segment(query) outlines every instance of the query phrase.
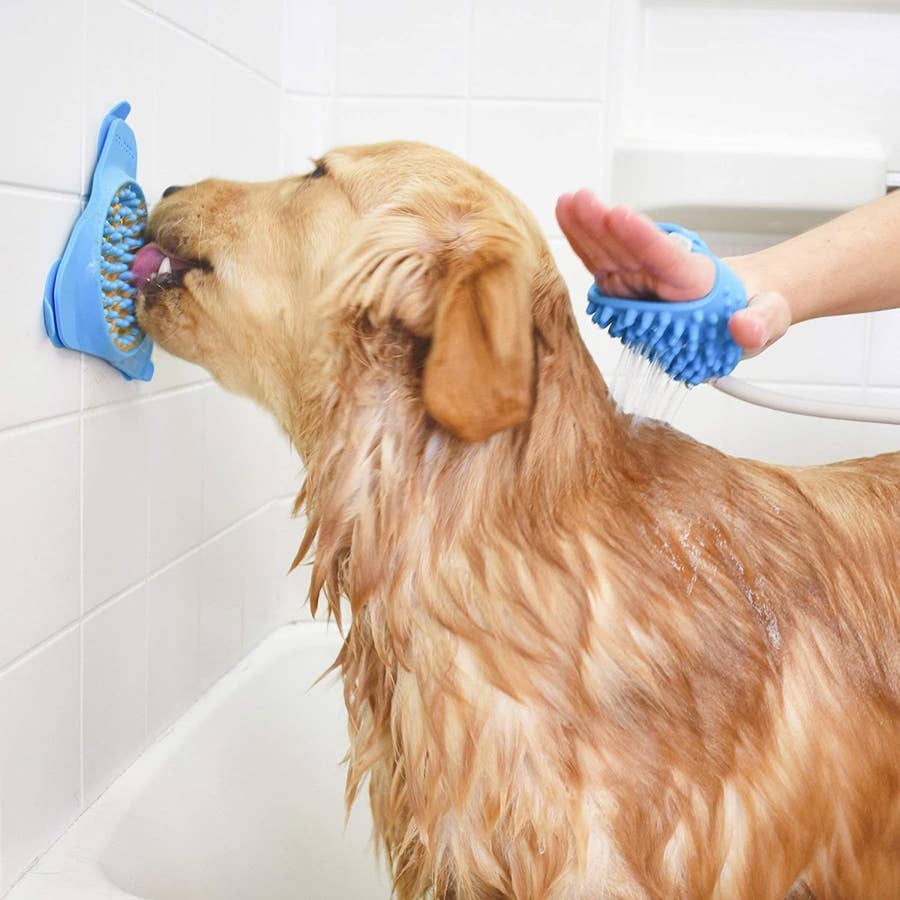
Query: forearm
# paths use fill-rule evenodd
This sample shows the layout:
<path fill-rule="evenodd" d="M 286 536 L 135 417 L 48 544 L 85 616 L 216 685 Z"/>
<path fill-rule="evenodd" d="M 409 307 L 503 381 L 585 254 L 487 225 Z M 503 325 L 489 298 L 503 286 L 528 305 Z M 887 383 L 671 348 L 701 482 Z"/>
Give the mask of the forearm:
<path fill-rule="evenodd" d="M 822 316 L 879 310 L 900 306 L 900 190 L 849 212 L 801 235 L 757 253 L 729 259 L 728 263 L 743 280 L 750 297 L 764 290 L 782 293 L 790 306 L 792 323 Z"/>

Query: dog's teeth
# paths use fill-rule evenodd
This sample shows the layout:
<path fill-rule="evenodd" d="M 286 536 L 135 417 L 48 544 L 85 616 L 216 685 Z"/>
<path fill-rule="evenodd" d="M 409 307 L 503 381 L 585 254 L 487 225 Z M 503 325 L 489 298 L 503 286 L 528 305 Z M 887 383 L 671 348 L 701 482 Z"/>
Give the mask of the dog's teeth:
<path fill-rule="evenodd" d="M 157 274 L 159 275 L 170 274 L 172 270 L 171 266 L 171 262 L 169 258 L 165 257 L 160 264 Z"/>

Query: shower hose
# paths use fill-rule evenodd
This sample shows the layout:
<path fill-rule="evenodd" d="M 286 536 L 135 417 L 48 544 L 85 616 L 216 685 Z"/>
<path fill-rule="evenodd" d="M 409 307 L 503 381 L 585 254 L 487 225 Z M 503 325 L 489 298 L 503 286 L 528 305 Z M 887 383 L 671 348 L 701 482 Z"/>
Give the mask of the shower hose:
<path fill-rule="evenodd" d="M 800 398 L 765 388 L 731 376 L 727 376 L 711 382 L 713 387 L 728 395 L 752 404 L 780 411 L 802 415 L 841 420 L 900 425 L 900 407 L 891 407 L 860 405 Z"/>

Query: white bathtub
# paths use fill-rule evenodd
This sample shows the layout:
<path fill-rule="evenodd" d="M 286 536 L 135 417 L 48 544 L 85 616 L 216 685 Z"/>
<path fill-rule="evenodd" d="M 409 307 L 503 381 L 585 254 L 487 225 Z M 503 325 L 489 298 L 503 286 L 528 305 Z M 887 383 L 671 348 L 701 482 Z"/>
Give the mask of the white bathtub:
<path fill-rule="evenodd" d="M 334 659 L 340 643 L 337 633 L 320 624 L 306 623 L 280 628 L 217 685 L 148 751 L 80 818 L 9 894 L 8 900 L 119 900 L 137 897 L 146 900 L 377 900 L 390 896 L 387 878 L 375 863 L 370 840 L 371 823 L 366 802 L 361 800 L 344 829 L 343 794 L 344 768 L 339 764 L 347 745 L 345 713 L 339 686 L 331 681 L 309 687 Z"/>

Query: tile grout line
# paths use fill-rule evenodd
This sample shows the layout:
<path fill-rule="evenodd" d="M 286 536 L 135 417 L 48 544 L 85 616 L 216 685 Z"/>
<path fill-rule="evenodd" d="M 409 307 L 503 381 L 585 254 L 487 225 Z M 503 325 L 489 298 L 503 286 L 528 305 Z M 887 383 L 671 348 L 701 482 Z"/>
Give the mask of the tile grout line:
<path fill-rule="evenodd" d="M 286 65 L 285 61 L 287 56 L 285 52 L 287 12 L 287 0 L 281 0 L 280 7 L 281 18 L 279 40 L 279 91 L 278 114 L 278 171 L 280 175 L 286 174 L 287 156 L 285 145 L 285 128 L 286 78 L 285 71 Z"/>
<path fill-rule="evenodd" d="M 66 191 L 39 185 L 0 180 L 0 192 L 16 194 L 23 194 L 27 196 L 38 195 L 39 198 L 49 198 L 61 200 L 83 200 L 83 196 L 80 191 Z"/>
<path fill-rule="evenodd" d="M 413 103 L 446 102 L 499 105 L 522 106 L 530 105 L 576 107 L 595 107 L 605 104 L 603 98 L 593 97 L 556 97 L 472 95 L 466 91 L 457 94 L 443 93 L 413 94 L 399 93 L 363 94 L 358 93 L 336 94 L 341 102 L 403 102 Z M 328 97 L 328 94 L 314 91 L 300 91 L 290 88 L 285 94 L 293 97 L 309 99 L 319 97 Z"/>
<path fill-rule="evenodd" d="M 151 569 L 150 557 L 151 551 L 151 531 L 152 519 L 149 486 L 145 498 L 145 530 L 144 580 L 142 584 L 136 590 L 143 590 L 144 630 L 144 689 L 143 693 L 144 711 L 144 726 L 141 744 L 145 744 L 149 735 L 149 701 L 150 679 L 149 650 L 150 604 L 150 593 L 149 585 Z M 146 454 L 145 472 L 147 477 L 148 485 L 152 483 L 151 471 L 152 459 L 152 444 L 153 436 L 150 432 L 151 415 L 145 425 L 147 429 L 143 443 L 143 449 Z"/>
<path fill-rule="evenodd" d="M 79 563 L 79 615 L 78 619 L 79 631 L 80 656 L 79 669 L 79 698 L 80 708 L 79 712 L 80 772 L 80 801 L 79 806 L 83 805 L 84 799 L 84 634 L 83 627 L 85 604 L 84 588 L 85 552 L 85 454 L 84 417 L 79 415 Z"/>
<path fill-rule="evenodd" d="M 212 103 L 213 79 L 213 59 L 210 55 L 207 60 L 207 64 L 205 76 L 206 80 L 205 89 L 206 95 L 205 128 L 206 151 L 208 155 L 208 164 L 212 167 L 214 162 L 213 153 Z M 210 24 L 211 6 L 208 1 L 205 23 L 205 27 L 209 28 Z M 148 734 L 149 732 L 149 718 L 148 720 Z"/>
<path fill-rule="evenodd" d="M 128 585 L 113 595 L 98 603 L 85 613 L 0 666 L 0 678 L 20 665 L 26 662 L 50 645 L 68 634 L 73 630 L 91 621 L 121 600 L 128 594 L 143 587 L 148 586 L 151 581 L 187 560 L 194 554 L 235 530 L 254 517 L 283 502 L 283 498 L 269 498 L 249 512 L 204 540 L 185 551 L 145 577 Z"/>
<path fill-rule="evenodd" d="M 152 102 L 150 113 L 150 145 L 152 165 L 149 169 L 149 174 L 156 186 L 154 190 L 165 189 L 160 184 L 160 175 L 157 154 L 159 127 L 159 100 L 160 90 L 154 83 Z M 156 69 L 159 59 L 160 31 L 158 17 L 152 30 L 153 41 L 152 56 L 152 66 Z M 139 153 L 139 161 L 141 157 Z"/>
<path fill-rule="evenodd" d="M 144 680 L 143 703 L 144 705 L 142 747 L 146 747 L 150 737 L 149 707 L 150 671 L 149 661 L 150 645 L 150 589 L 148 580 L 142 587 L 144 595 L 142 607 L 144 622 L 144 635 L 143 644 L 144 664 L 143 668 Z"/>
<path fill-rule="evenodd" d="M 55 632 L 10 660 L 0 667 L 0 678 L 2 678 L 18 667 L 27 663 L 54 644 L 64 639 L 81 627 L 82 619 L 77 617 Z"/>
<path fill-rule="evenodd" d="M 202 685 L 205 681 L 205 672 L 200 671 L 203 667 L 203 661 L 201 657 L 201 649 L 203 645 L 202 627 L 203 619 L 202 613 L 203 605 L 202 592 L 197 598 L 196 608 L 197 634 L 196 659 L 195 658 L 196 675 L 201 695 L 204 689 Z M 206 389 L 200 400 L 201 407 L 200 416 L 200 442 L 201 458 L 208 458 L 207 448 L 208 432 L 208 411 L 210 399 L 214 391 L 212 387 Z M 200 503 L 200 516 L 201 534 L 205 533 L 207 524 L 207 471 L 205 467 L 201 482 Z M 205 576 L 205 547 L 201 550 L 198 564 L 201 582 Z"/>
<path fill-rule="evenodd" d="M 134 0 L 120 0 L 127 6 L 145 15 L 155 19 L 160 23 L 165 25 L 185 37 L 208 48 L 222 57 L 227 59 L 271 86 L 279 88 L 278 82 L 230 52 L 186 28 L 158 11 L 150 10 Z"/>
<path fill-rule="evenodd" d="M 326 143 L 330 145 L 336 140 L 337 134 L 338 107 L 340 66 L 339 61 L 340 17 L 341 4 L 337 3 L 334 7 L 333 38 L 333 51 L 331 79 L 329 90 L 328 117 L 328 135 Z"/>
<path fill-rule="evenodd" d="M 331 91 L 322 91 L 312 90 L 308 91 L 290 88 L 282 85 L 282 93 L 287 97 L 293 97 L 305 99 L 329 99 L 332 95 Z"/>
<path fill-rule="evenodd" d="M 466 0 L 465 8 L 467 17 L 466 40 L 465 102 L 465 152 L 467 161 L 472 159 L 472 129 L 471 114 L 472 110 L 471 97 L 472 65 L 475 17 L 474 12 L 474 0 Z"/>
<path fill-rule="evenodd" d="M 83 809 L 85 800 L 85 667 L 83 622 L 85 605 L 85 426 L 84 416 L 86 360 L 82 353 L 79 366 L 80 378 L 79 419 L 79 614 L 78 622 L 79 654 L 79 810 Z M 82 85 L 82 100 L 79 183 L 83 187 L 86 162 L 85 152 L 87 133 L 86 123 L 88 32 L 88 0 L 82 0 L 82 67 L 81 71 Z"/>
<path fill-rule="evenodd" d="M 201 389 L 207 385 L 207 381 L 178 385 L 150 394 L 143 394 L 121 400 L 113 401 L 95 406 L 84 406 L 84 386 L 82 382 L 82 407 L 78 410 L 50 416 L 8 426 L 0 427 L 0 438 L 21 433 L 27 433 L 55 425 L 73 421 L 80 415 L 92 416 L 128 407 L 143 405 L 159 400 L 177 396 Z M 86 375 L 86 357 L 82 353 L 82 381 Z"/>

